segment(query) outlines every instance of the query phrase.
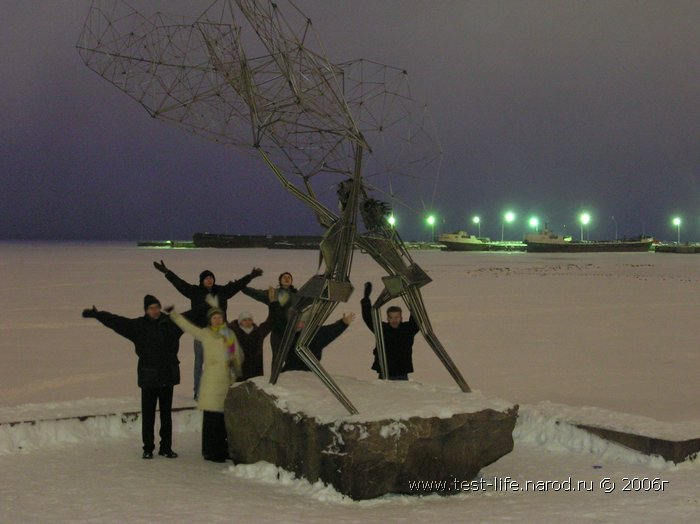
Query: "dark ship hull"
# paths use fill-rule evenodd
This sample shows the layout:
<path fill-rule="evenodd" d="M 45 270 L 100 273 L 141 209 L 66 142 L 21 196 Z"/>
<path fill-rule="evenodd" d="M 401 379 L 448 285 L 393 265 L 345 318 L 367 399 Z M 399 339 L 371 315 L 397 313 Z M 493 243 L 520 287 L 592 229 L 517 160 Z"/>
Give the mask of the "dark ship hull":
<path fill-rule="evenodd" d="M 646 239 L 637 241 L 594 241 L 580 242 L 576 241 L 550 242 L 546 242 L 526 241 L 526 252 L 553 252 L 576 253 L 601 252 L 646 252 L 650 250 L 652 245 L 653 239 Z"/>

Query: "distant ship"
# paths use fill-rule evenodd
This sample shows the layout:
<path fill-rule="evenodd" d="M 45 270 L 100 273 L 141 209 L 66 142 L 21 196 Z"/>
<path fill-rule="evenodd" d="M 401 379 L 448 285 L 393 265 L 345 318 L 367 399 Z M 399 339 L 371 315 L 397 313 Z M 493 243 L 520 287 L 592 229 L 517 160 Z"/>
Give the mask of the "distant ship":
<path fill-rule="evenodd" d="M 641 236 L 636 238 L 611 241 L 579 241 L 573 240 L 571 236 L 566 237 L 555 234 L 546 229 L 534 234 L 529 234 L 525 235 L 524 240 L 527 252 L 572 252 L 576 253 L 587 252 L 645 252 L 650 250 L 653 242 L 653 238 Z"/>
<path fill-rule="evenodd" d="M 458 231 L 454 233 L 444 233 L 439 236 L 439 243 L 445 245 L 447 250 L 452 251 L 487 251 L 491 249 L 490 239 L 486 238 L 479 238 L 473 235 L 468 234 L 463 231 Z"/>

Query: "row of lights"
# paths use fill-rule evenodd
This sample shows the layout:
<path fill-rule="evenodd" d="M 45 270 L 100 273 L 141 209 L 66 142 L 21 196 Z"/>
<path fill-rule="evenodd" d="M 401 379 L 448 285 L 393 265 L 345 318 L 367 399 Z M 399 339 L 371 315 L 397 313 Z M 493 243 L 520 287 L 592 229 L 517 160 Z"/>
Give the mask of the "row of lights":
<path fill-rule="evenodd" d="M 580 228 L 581 226 L 580 238 L 583 242 L 584 232 L 584 226 L 587 226 L 591 220 L 591 216 L 588 212 L 584 212 L 579 216 Z M 515 212 L 509 211 L 503 215 L 501 234 L 501 241 L 504 241 L 504 229 L 506 223 L 512 223 L 516 217 Z M 434 241 L 434 227 L 436 223 L 436 219 L 435 215 L 431 214 L 426 217 L 426 222 L 431 228 L 431 240 Z M 672 221 L 673 225 L 677 227 L 677 242 L 680 243 L 680 227 L 682 222 L 680 217 L 674 217 Z M 536 217 L 531 217 L 528 222 L 529 226 L 536 230 L 539 228 L 539 219 Z M 478 237 L 481 236 L 480 228 L 481 220 L 479 216 L 473 216 L 472 221 L 478 228 Z M 396 217 L 392 214 L 387 219 L 391 227 L 395 227 L 396 221 Z M 612 218 L 615 223 L 615 238 L 617 238 L 617 222 L 613 216 Z"/>
<path fill-rule="evenodd" d="M 501 236 L 501 242 L 504 242 L 504 231 L 506 223 L 512 223 L 516 217 L 515 212 L 509 211 L 504 214 L 502 223 Z M 431 226 L 431 238 L 434 242 L 434 226 L 436 222 L 435 216 L 431 214 L 426 217 L 426 223 Z M 580 218 L 582 226 L 581 235 L 583 240 L 583 225 L 587 225 L 590 221 L 590 215 L 587 213 L 583 213 Z M 529 226 L 536 230 L 539 228 L 539 219 L 536 217 L 531 217 L 528 222 Z M 478 237 L 481 236 L 480 228 L 481 220 L 479 216 L 473 216 L 472 221 L 478 228 Z M 387 219 L 392 227 L 395 225 L 395 217 L 392 215 Z"/>

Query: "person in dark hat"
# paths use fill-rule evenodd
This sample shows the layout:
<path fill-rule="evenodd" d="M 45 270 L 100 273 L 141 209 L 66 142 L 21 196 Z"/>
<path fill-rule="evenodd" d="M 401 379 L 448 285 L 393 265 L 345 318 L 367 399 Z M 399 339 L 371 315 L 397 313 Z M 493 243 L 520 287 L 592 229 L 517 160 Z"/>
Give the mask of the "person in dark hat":
<path fill-rule="evenodd" d="M 216 284 L 215 275 L 209 270 L 205 270 L 200 273 L 198 285 L 187 283 L 166 267 L 163 261 L 153 263 L 155 268 L 164 274 L 166 278 L 181 294 L 191 300 L 191 311 L 189 317 L 195 325 L 202 328 L 207 327 L 208 323 L 207 313 L 210 307 L 205 300 L 208 294 L 218 301 L 218 307 L 226 314 L 228 300 L 244 288 L 255 278 L 263 274 L 262 270 L 254 267 L 249 274 L 235 281 L 230 281 L 223 286 Z M 203 357 L 203 348 L 201 342 L 195 339 L 194 344 L 195 359 L 194 364 L 194 399 L 197 400 L 199 395 L 199 387 L 202 373 Z"/>
<path fill-rule="evenodd" d="M 162 313 L 160 301 L 152 295 L 145 295 L 144 300 L 144 316 L 130 319 L 107 312 L 97 310 L 95 306 L 82 312 L 83 318 L 95 318 L 104 325 L 134 343 L 136 353 L 138 357 L 137 373 L 141 396 L 143 459 L 152 459 L 155 447 L 154 434 L 156 407 L 160 407 L 160 445 L 158 454 L 168 458 L 176 458 L 177 454 L 172 449 L 172 423 L 171 412 L 174 386 L 180 383 L 180 375 L 178 355 L 179 345 L 182 330 L 172 322 L 168 316 Z"/>

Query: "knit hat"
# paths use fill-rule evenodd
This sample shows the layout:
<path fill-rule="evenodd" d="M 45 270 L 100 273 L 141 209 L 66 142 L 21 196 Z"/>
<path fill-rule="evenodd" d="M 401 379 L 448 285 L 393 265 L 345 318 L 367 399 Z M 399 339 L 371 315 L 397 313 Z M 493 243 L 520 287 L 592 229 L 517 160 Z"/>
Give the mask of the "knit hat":
<path fill-rule="evenodd" d="M 207 315 L 207 319 L 210 320 L 213 316 L 217 314 L 221 315 L 225 317 L 225 315 L 222 309 L 216 307 L 208 310 Z"/>
<path fill-rule="evenodd" d="M 199 279 L 200 285 L 202 285 L 205 278 L 209 276 L 211 276 L 214 280 L 215 282 L 215 277 L 213 273 L 209 270 L 205 270 L 200 273 Z"/>
<path fill-rule="evenodd" d="M 248 311 L 243 311 L 239 314 L 238 319 L 239 324 L 242 320 L 248 319 L 253 319 L 253 315 Z"/>
<path fill-rule="evenodd" d="M 145 311 L 152 305 L 156 304 L 161 307 L 161 303 L 155 296 L 148 294 L 144 296 L 144 311 Z"/>

